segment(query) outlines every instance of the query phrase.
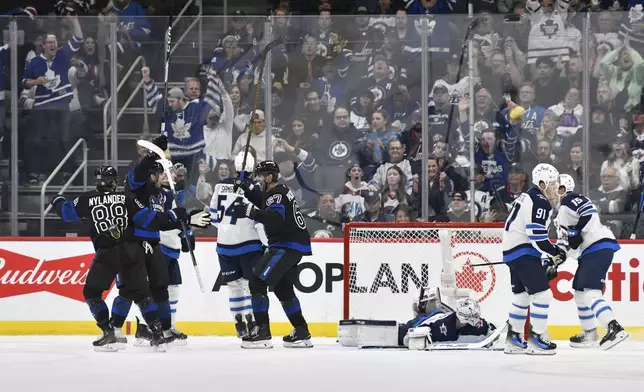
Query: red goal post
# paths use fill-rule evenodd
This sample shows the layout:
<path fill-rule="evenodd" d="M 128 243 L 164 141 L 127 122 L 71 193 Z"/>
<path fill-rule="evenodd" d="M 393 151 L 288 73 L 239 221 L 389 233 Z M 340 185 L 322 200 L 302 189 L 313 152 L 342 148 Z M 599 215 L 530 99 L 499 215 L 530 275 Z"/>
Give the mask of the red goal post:
<path fill-rule="evenodd" d="M 412 318 L 412 300 L 418 293 L 420 286 L 438 286 L 447 292 L 457 288 L 459 293 L 466 292 L 479 301 L 483 317 L 498 325 L 506 322 L 511 298 L 509 270 L 505 265 L 475 267 L 471 264 L 502 262 L 502 245 L 503 223 L 431 223 L 425 222 L 385 223 L 353 222 L 345 225 L 344 238 L 344 265 L 343 318 L 392 320 L 405 321 Z"/>

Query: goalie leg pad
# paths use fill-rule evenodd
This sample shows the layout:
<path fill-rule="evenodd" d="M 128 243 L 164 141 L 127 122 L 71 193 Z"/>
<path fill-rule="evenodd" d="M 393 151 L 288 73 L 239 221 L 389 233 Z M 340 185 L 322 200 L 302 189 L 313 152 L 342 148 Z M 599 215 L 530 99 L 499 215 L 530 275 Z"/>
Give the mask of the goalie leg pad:
<path fill-rule="evenodd" d="M 590 331 L 596 329 L 596 323 L 595 316 L 586 300 L 584 291 L 576 290 L 574 292 L 574 297 L 577 307 L 578 315 L 582 329 L 585 331 Z"/>
<path fill-rule="evenodd" d="M 549 289 L 535 294 L 531 295 L 531 302 L 530 311 L 531 323 L 533 332 L 540 335 L 545 333 L 548 315 L 549 306 L 552 301 L 553 297 L 552 291 Z"/>
<path fill-rule="evenodd" d="M 373 320 L 356 320 L 357 324 L 357 348 L 389 348 L 400 347 L 398 343 L 398 323 L 395 321 Z"/>
<path fill-rule="evenodd" d="M 601 290 L 597 290 L 593 289 L 590 290 L 586 289 L 583 294 L 585 302 L 589 306 L 591 311 L 602 326 L 607 327 L 610 322 L 615 319 L 612 309 L 604 299 Z"/>
<path fill-rule="evenodd" d="M 530 298 L 526 291 L 513 295 L 513 299 L 509 314 L 509 324 L 512 330 L 523 335 L 524 328 L 527 318 L 528 311 L 530 306 Z"/>

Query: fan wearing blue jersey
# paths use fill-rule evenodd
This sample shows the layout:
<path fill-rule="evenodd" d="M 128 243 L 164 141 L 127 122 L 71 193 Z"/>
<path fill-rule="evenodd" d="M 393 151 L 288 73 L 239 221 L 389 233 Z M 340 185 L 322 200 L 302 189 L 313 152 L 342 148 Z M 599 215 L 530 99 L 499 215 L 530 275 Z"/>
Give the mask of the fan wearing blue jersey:
<path fill-rule="evenodd" d="M 503 260 L 509 267 L 513 295 L 513 299 L 509 315 L 509 325 L 505 353 L 510 354 L 551 355 L 556 354 L 556 344 L 550 341 L 546 328 L 549 306 L 553 298 L 545 268 L 541 260 L 542 254 L 546 254 L 551 265 L 555 267 L 566 261 L 566 252 L 561 248 L 552 244 L 548 237 L 548 228 L 550 224 L 552 206 L 549 200 L 555 200 L 557 196 L 559 173 L 551 164 L 539 164 L 532 170 L 532 181 L 534 186 L 515 200 L 510 213 L 505 223 L 503 235 Z M 530 312 L 530 331 L 526 341 L 522 335 L 529 310 Z"/>
<path fill-rule="evenodd" d="M 228 178 L 221 181 L 215 185 L 210 207 L 212 224 L 218 228 L 216 249 L 221 271 L 221 275 L 229 290 L 229 305 L 235 324 L 237 336 L 242 338 L 248 335 L 255 325 L 253 317 L 251 295 L 249 285 L 249 280 L 252 275 L 254 267 L 265 251 L 261 238 L 265 238 L 262 225 L 248 218 L 234 216 L 233 205 L 238 200 L 248 202 L 242 189 L 234 189 L 234 178 Z M 244 168 L 247 173 L 253 172 L 254 164 L 254 158 L 249 153 L 245 168 L 243 164 L 244 150 L 235 157 L 235 169 L 240 174 Z M 261 203 L 261 191 L 259 186 L 255 186 L 256 196 L 254 203 Z"/>
<path fill-rule="evenodd" d="M 71 141 L 70 132 L 70 122 L 71 114 L 69 106 L 73 96 L 73 88 L 70 82 L 68 74 L 72 57 L 80 48 L 83 42 L 83 33 L 79 22 L 75 16 L 66 16 L 72 35 L 71 39 L 63 45 L 59 45 L 55 34 L 49 33 L 43 37 L 40 54 L 32 59 L 26 64 L 22 80 L 23 88 L 27 90 L 35 89 L 33 106 L 29 112 L 25 137 L 26 144 L 37 159 L 26 159 L 26 170 L 31 174 L 47 173 L 60 163 L 70 146 L 65 145 Z M 71 161 L 63 167 L 63 172 L 70 173 L 74 171 Z"/>
<path fill-rule="evenodd" d="M 560 177 L 559 195 L 562 196 L 560 208 L 555 222 L 558 229 L 559 242 L 571 249 L 568 254 L 577 255 L 578 265 L 572 284 L 580 322 L 583 332 L 570 338 L 570 346 L 578 348 L 596 347 L 598 343 L 598 333 L 596 327 L 596 320 L 608 331 L 598 344 L 604 350 L 608 350 L 629 337 L 629 335 L 615 318 L 611 307 L 604 299 L 602 293 L 607 272 L 611 266 L 614 255 L 620 248 L 611 230 L 601 223 L 597 209 L 587 197 L 574 192 L 575 184 L 573 178 L 569 175 L 563 173 Z"/>

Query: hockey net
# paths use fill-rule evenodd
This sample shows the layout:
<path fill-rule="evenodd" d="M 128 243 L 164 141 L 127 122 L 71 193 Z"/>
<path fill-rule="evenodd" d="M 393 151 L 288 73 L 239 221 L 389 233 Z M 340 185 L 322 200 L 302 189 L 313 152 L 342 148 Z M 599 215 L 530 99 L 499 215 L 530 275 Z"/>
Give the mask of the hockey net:
<path fill-rule="evenodd" d="M 413 317 L 412 308 L 413 299 L 418 296 L 421 287 L 434 286 L 441 287 L 442 301 L 452 306 L 455 302 L 454 293 L 459 297 L 469 296 L 479 301 L 483 317 L 501 326 L 507 319 L 511 295 L 509 269 L 504 265 L 476 267 L 472 264 L 502 262 L 502 241 L 503 225 L 498 223 L 349 223 L 345 229 L 343 319 L 368 319 L 406 321 Z"/>

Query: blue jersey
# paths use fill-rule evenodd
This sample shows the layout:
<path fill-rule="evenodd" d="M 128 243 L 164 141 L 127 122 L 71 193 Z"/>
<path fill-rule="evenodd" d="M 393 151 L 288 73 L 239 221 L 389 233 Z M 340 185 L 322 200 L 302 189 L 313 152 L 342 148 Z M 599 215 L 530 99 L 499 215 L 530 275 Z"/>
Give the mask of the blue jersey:
<path fill-rule="evenodd" d="M 521 194 L 514 202 L 504 227 L 503 236 L 503 262 L 510 262 L 525 256 L 540 258 L 543 253 L 553 256 L 557 255 L 557 248 L 549 241 L 548 232 L 552 209 L 551 204 L 538 188 L 533 187 L 526 192 Z"/>
<path fill-rule="evenodd" d="M 521 129 L 528 132 L 532 135 L 534 135 L 540 126 L 543 119 L 544 114 L 546 110 L 542 107 L 534 105 L 527 108 L 525 108 L 525 112 L 521 118 Z M 507 108 L 503 110 L 505 118 L 508 118 L 508 110 Z"/>
<path fill-rule="evenodd" d="M 468 335 L 479 336 L 483 336 L 487 335 L 490 329 L 490 324 L 486 321 L 482 319 L 480 325 L 476 326 L 472 326 L 467 324 L 458 329 L 457 324 L 457 318 L 456 313 L 452 312 L 446 313 L 438 309 L 433 312 L 418 316 L 407 324 L 412 328 L 416 328 L 424 326 L 429 327 L 430 331 L 430 338 L 432 342 L 450 342 L 457 341 L 460 336 Z"/>
<path fill-rule="evenodd" d="M 173 158 L 181 158 L 193 156 L 201 152 L 206 145 L 203 129 L 211 109 L 223 116 L 223 103 L 220 89 L 214 77 L 209 74 L 206 94 L 197 100 L 189 101 L 182 110 L 174 112 L 168 107 L 166 111 L 166 117 L 165 122 L 162 126 L 162 133 L 168 136 L 168 148 Z M 164 99 L 152 79 L 145 86 L 149 107 L 157 106 L 157 112 L 160 119 L 163 114 Z"/>
<path fill-rule="evenodd" d="M 475 164 L 482 167 L 485 175 L 485 180 L 480 190 L 487 191 L 492 190 L 495 186 L 507 184 L 508 171 L 511 163 L 504 152 L 498 149 L 491 156 L 485 153 L 482 148 L 477 148 L 475 156 Z"/>
<path fill-rule="evenodd" d="M 109 12 L 119 15 L 119 30 L 122 31 L 127 32 L 134 41 L 140 42 L 144 40 L 147 40 L 151 31 L 149 25 L 145 12 L 141 6 L 137 2 L 132 2 L 120 11 L 118 8 L 113 7 L 109 9 Z"/>
<path fill-rule="evenodd" d="M 449 14 L 453 11 L 453 9 L 456 4 L 456 0 L 438 0 L 434 6 L 430 8 L 426 8 L 421 4 L 420 0 L 402 0 L 406 3 L 405 6 L 407 14 Z"/>
<path fill-rule="evenodd" d="M 50 61 L 43 55 L 35 57 L 27 64 L 23 77 L 23 84 L 25 89 L 31 89 L 25 82 L 30 79 L 37 79 L 42 76 L 47 78 L 49 82 L 37 86 L 35 94 L 35 99 L 34 108 L 42 106 L 63 105 L 68 107 L 73 95 L 73 90 L 68 77 L 71 56 L 79 50 L 83 40 L 82 38 L 73 37 L 68 43 L 58 50 L 54 58 Z"/>

